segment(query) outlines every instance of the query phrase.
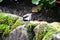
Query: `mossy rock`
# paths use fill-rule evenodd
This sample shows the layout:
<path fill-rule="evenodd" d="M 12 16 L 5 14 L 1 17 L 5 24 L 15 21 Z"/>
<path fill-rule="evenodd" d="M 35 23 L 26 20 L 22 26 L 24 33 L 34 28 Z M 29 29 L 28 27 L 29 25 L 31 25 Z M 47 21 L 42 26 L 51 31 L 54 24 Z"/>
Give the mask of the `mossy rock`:
<path fill-rule="evenodd" d="M 24 21 L 19 19 L 23 18 L 9 13 L 4 13 L 0 12 L 0 33 L 4 33 L 2 34 L 5 35 L 9 33 L 11 31 L 18 26 L 25 24 L 24 23 Z"/>
<path fill-rule="evenodd" d="M 32 30 L 39 24 L 36 23 L 32 23 L 30 22 L 26 24 L 26 27 L 28 32 L 29 40 L 33 40 L 34 35 L 34 31 Z"/>
<path fill-rule="evenodd" d="M 38 26 L 36 26 L 36 28 L 34 30 L 36 30 L 37 32 L 35 33 L 35 38 L 34 38 L 35 40 L 42 40 L 44 36 L 47 32 L 46 31 L 48 31 L 45 28 L 46 27 L 46 24 L 39 24 Z M 37 27 L 38 27 L 38 28 Z M 37 29 L 36 28 L 37 28 Z"/>
<path fill-rule="evenodd" d="M 37 23 L 33 23 L 29 22 L 26 26 L 26 27 L 30 32 L 32 28 L 33 30 L 38 24 Z"/>
<path fill-rule="evenodd" d="M 29 22 L 26 26 L 29 32 L 29 36 L 30 40 L 52 40 L 53 38 L 52 39 L 52 34 L 54 34 L 60 32 L 60 28 L 58 27 L 60 27 L 60 23 L 58 22 L 49 23 L 41 22 L 39 23 Z M 33 31 L 35 27 L 37 27 L 38 24 L 39 26 L 39 27 L 36 34 L 33 36 Z M 54 27 L 54 25 L 55 25 L 55 26 Z"/>
<path fill-rule="evenodd" d="M 52 40 L 52 34 L 58 33 L 59 32 L 60 34 L 60 22 L 47 23 L 41 23 L 43 22 L 35 23 L 37 22 L 32 23 L 34 22 L 30 22 L 26 24 L 27 31 L 29 31 L 28 34 L 28 35 L 30 38 L 28 39 L 33 40 Z M 0 16 L 0 33 L 4 34 L 2 35 L 4 36 L 8 34 L 14 29 L 19 26 L 24 24 L 25 23 L 22 19 L 21 21 L 22 17 L 17 16 L 9 13 L 2 13 L 1 11 Z M 36 35 L 33 30 L 34 30 L 34 28 L 38 25 L 39 25 L 39 30 L 38 28 Z"/>
<path fill-rule="evenodd" d="M 58 22 L 52 22 L 54 23 L 50 23 L 44 24 L 46 23 L 40 24 L 39 23 L 39 27 L 35 35 L 33 40 L 52 40 L 53 39 L 52 36 L 53 34 L 60 33 L 60 23 Z"/>

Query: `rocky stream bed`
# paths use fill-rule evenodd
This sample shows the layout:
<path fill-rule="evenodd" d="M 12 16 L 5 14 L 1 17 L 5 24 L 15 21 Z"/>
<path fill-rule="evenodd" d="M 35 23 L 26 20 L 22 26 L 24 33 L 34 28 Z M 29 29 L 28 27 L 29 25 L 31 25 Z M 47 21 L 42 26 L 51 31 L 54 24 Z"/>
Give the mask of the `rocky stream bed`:
<path fill-rule="evenodd" d="M 20 17 L 20 16 L 16 16 L 17 15 L 9 14 L 9 13 L 2 13 L 2 12 L 0 13 L 0 34 L 1 36 L 0 36 L 0 40 L 60 40 L 60 38 L 59 38 L 60 36 L 59 35 L 60 35 L 60 22 L 52 22 L 52 23 L 49 23 L 45 21 L 30 21 L 26 19 L 26 17 L 23 16 L 23 17 Z M 23 20 L 23 17 L 24 17 L 24 19 L 26 19 L 27 21 L 25 21 Z M 30 20 L 32 20 L 29 18 Z"/>
<path fill-rule="evenodd" d="M 14 4 L 13 2 L 11 3 L 12 2 L 2 3 L 0 5 L 0 40 L 60 40 L 60 11 L 58 14 L 58 12 L 57 9 L 58 11 L 57 5 L 54 7 L 50 9 L 43 9 L 39 12 L 32 12 L 32 7 L 36 6 L 37 5 L 33 5 L 30 3 L 29 5 L 28 1 L 26 4 L 26 0 L 24 4 L 24 1 L 22 4 L 18 2 L 16 5 L 16 1 Z M 33 14 L 30 16 L 31 15 L 24 17 L 25 14 L 31 14 L 29 13 Z M 29 20 L 24 20 L 23 17 L 26 19 L 27 19 Z M 59 5 L 59 7 L 60 7 L 60 6 Z"/>

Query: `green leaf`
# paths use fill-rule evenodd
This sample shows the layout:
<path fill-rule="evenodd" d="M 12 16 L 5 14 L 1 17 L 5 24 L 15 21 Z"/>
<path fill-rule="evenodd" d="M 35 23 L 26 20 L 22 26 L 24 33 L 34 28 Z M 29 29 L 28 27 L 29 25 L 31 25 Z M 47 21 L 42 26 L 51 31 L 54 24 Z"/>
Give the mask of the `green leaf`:
<path fill-rule="evenodd" d="M 32 0 L 32 3 L 38 5 L 40 3 L 38 2 L 42 0 L 40 0 Z"/>
<path fill-rule="evenodd" d="M 43 6 L 43 3 L 41 3 L 37 9 L 38 11 L 42 11 L 41 10 Z"/>
<path fill-rule="evenodd" d="M 56 0 L 50 0 L 48 1 L 50 5 L 51 4 L 52 4 L 56 2 Z"/>
<path fill-rule="evenodd" d="M 3 0 L 0 0 L 1 3 Z"/>

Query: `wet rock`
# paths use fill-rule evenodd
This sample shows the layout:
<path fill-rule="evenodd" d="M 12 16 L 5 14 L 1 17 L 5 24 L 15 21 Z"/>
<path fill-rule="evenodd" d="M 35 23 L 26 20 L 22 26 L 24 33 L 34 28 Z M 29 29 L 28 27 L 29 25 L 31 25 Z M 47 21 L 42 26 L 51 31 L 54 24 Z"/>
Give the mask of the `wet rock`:
<path fill-rule="evenodd" d="M 40 25 L 37 25 L 34 29 L 35 35 L 39 29 Z"/>
<path fill-rule="evenodd" d="M 54 40 L 60 40 L 60 33 L 56 33 L 58 34 L 54 34 L 52 35 L 53 39 Z"/>
<path fill-rule="evenodd" d="M 0 9 L 0 12 L 2 12 L 2 9 Z"/>
<path fill-rule="evenodd" d="M 42 40 L 42 39 L 44 35 L 44 27 L 41 23 L 40 25 L 37 25 L 34 29 L 36 39 L 35 37 L 35 39 L 38 40 Z"/>
<path fill-rule="evenodd" d="M 28 33 L 27 33 L 27 29 L 25 28 L 25 25 L 21 24 L 21 23 L 23 23 L 23 21 L 19 21 L 22 20 L 22 17 L 17 16 L 12 14 L 8 14 L 7 12 L 5 15 L 4 13 L 1 13 L 1 15 L 0 16 L 3 15 L 3 16 L 7 16 L 10 15 L 10 17 L 12 17 L 13 19 L 16 17 L 16 18 L 18 18 L 15 23 L 11 26 L 11 28 L 8 27 L 7 26 L 5 26 L 6 24 L 4 26 L 2 26 L 2 28 L 3 28 L 4 26 L 8 28 L 5 28 L 5 29 L 1 29 L 3 31 L 3 30 L 6 30 L 6 31 L 2 32 L 3 33 L 3 35 L 0 34 L 2 36 L 0 37 L 2 40 L 28 40 Z M 9 28 L 11 31 L 8 30 Z M 6 35 L 7 33 L 8 35 Z M 15 17 L 13 18 L 13 17 Z M 7 19 L 9 19 L 7 18 Z M 20 22 L 22 22 L 20 23 Z M 4 14 L 4 15 L 3 14 Z M 4 22 L 5 23 L 5 22 Z M 21 25 L 20 24 L 21 24 Z M 1 28 L 1 27 L 0 27 Z M 6 29 L 7 29 L 7 30 Z M 9 32 L 8 31 L 9 31 Z M 8 33 L 7 32 L 8 32 Z"/>
<path fill-rule="evenodd" d="M 7 37 L 5 37 L 5 40 L 28 40 L 28 36 L 27 29 L 26 30 L 25 25 L 21 25 L 23 26 L 19 26 L 12 31 L 11 31 Z"/>
<path fill-rule="evenodd" d="M 46 28 L 43 26 L 48 23 L 46 21 L 41 21 L 41 22 L 38 21 L 39 22 L 35 21 L 35 23 L 37 23 L 38 25 L 34 28 L 35 35 L 39 29 L 40 30 L 40 27 L 44 27 L 44 29 Z M 45 31 L 45 30 L 44 31 Z"/>

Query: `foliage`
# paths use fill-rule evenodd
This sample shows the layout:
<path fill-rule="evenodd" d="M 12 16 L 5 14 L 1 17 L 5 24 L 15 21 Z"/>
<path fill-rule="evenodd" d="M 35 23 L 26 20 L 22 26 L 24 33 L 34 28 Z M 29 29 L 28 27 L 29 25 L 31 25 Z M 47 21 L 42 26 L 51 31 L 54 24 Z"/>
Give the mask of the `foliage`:
<path fill-rule="evenodd" d="M 3 0 L 0 0 L 1 3 Z"/>
<path fill-rule="evenodd" d="M 55 0 L 32 0 L 32 3 L 37 5 L 43 3 L 44 4 L 45 3 L 52 4 L 57 1 Z"/>
<path fill-rule="evenodd" d="M 57 0 L 32 0 L 32 3 L 36 5 L 40 5 L 39 10 L 37 9 L 39 11 L 44 7 L 45 8 L 49 8 L 54 6 L 56 1 Z"/>
<path fill-rule="evenodd" d="M 40 3 L 38 2 L 42 0 L 40 0 L 32 0 L 32 3 L 38 5 Z"/>

